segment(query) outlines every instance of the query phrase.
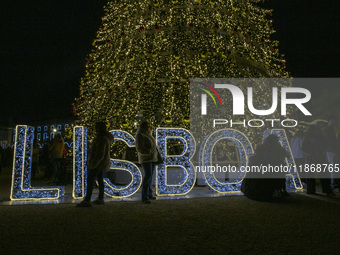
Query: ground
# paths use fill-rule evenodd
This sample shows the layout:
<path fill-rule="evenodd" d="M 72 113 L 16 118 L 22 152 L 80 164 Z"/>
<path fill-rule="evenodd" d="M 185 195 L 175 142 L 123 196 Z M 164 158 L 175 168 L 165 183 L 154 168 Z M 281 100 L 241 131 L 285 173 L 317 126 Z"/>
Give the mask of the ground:
<path fill-rule="evenodd" d="M 159 199 L 149 204 L 143 204 L 139 200 L 117 201 L 107 198 L 105 205 L 100 205 L 89 208 L 75 208 L 75 200 L 69 199 L 50 204 L 12 203 L 5 201 L 0 204 L 0 220 L 1 237 L 0 254 L 340 254 L 340 223 L 339 219 L 340 207 L 340 193 L 334 198 L 327 198 L 321 195 L 309 196 L 302 193 L 292 193 L 289 198 L 276 200 L 272 202 L 259 202 L 250 200 L 243 196 L 201 197 L 186 199 Z M 9 183 L 0 181 L 1 186 L 0 191 L 3 198 L 9 194 Z M 1 181 L 7 176 L 2 174 Z"/>

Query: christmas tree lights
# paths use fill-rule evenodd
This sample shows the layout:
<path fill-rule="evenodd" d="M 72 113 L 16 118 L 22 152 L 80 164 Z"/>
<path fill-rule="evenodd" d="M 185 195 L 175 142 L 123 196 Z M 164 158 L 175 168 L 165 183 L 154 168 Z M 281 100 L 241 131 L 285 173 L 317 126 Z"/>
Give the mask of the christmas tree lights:
<path fill-rule="evenodd" d="M 134 133 L 139 119 L 148 119 L 154 127 L 173 127 L 190 128 L 190 78 L 226 77 L 230 78 L 263 77 L 289 77 L 284 68 L 285 60 L 277 51 L 278 42 L 269 38 L 274 31 L 270 18 L 272 10 L 264 10 L 258 6 L 259 0 L 245 0 L 241 1 L 223 0 L 143 0 L 139 1 L 129 0 L 108 2 L 105 8 L 105 15 L 102 19 L 102 24 L 93 43 L 93 49 L 87 58 L 85 75 L 81 80 L 79 97 L 75 100 L 73 112 L 89 130 L 92 137 L 94 123 L 99 120 L 105 120 L 130 133 Z M 256 104 L 267 100 L 271 95 L 263 95 Z M 261 89 L 256 89 L 257 93 L 261 94 Z"/>

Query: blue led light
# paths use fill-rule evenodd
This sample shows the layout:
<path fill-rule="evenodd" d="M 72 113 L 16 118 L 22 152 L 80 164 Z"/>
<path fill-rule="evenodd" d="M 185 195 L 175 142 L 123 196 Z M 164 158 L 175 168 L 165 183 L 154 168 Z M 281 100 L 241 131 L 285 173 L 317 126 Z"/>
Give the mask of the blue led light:
<path fill-rule="evenodd" d="M 57 199 L 64 195 L 64 187 L 59 186 L 57 187 L 31 187 L 31 176 L 32 154 L 33 149 L 34 129 L 33 127 L 22 125 L 17 125 L 15 133 L 15 140 L 14 155 L 13 170 L 12 183 L 10 199 L 13 200 L 26 200 L 49 199 Z"/>
<path fill-rule="evenodd" d="M 82 198 L 86 196 L 87 178 L 87 165 L 86 167 L 87 155 L 86 153 L 87 149 L 87 133 L 86 128 L 82 127 L 75 127 L 74 130 L 74 177 L 73 184 L 74 182 L 73 197 L 76 198 Z M 108 178 L 104 178 L 104 190 L 105 194 L 111 197 L 118 198 L 127 197 L 132 195 L 137 192 L 141 184 L 142 175 L 139 169 L 136 165 L 131 162 L 123 160 L 111 159 L 110 166 L 111 169 L 115 169 L 127 171 L 131 174 L 132 178 L 131 182 L 125 186 L 117 186 L 112 183 Z M 126 143 L 130 147 L 134 147 L 135 140 L 133 136 L 128 133 L 124 131 L 116 130 L 111 131 L 111 134 L 115 137 L 115 141 L 120 140 Z"/>
<path fill-rule="evenodd" d="M 73 159 L 74 157 L 73 166 L 73 198 L 83 198 L 86 196 L 87 176 L 87 168 L 86 164 L 87 160 L 87 132 L 86 128 L 79 126 L 74 126 L 73 145 Z"/>
<path fill-rule="evenodd" d="M 297 189 L 301 189 L 303 188 L 301 182 L 298 172 L 294 172 L 294 166 L 296 165 L 291 150 L 286 134 L 285 130 L 281 129 L 274 129 L 270 130 L 265 130 L 263 139 L 265 139 L 268 135 L 273 134 L 277 136 L 278 136 L 280 142 L 284 149 L 289 153 L 289 157 L 287 158 L 286 159 L 286 165 L 289 166 L 289 174 L 286 175 L 286 183 L 288 187 Z"/>
<path fill-rule="evenodd" d="M 104 178 L 104 190 L 105 194 L 111 197 L 118 198 L 127 197 L 131 196 L 136 193 L 141 185 L 142 178 L 142 174 L 138 167 L 133 163 L 128 161 L 115 159 L 111 159 L 110 169 L 116 169 L 121 170 L 128 171 L 132 178 L 130 183 L 124 186 L 117 186 L 112 183 L 108 178 Z M 116 142 L 118 140 L 125 142 L 129 147 L 135 147 L 135 140 L 133 136 L 128 133 L 124 131 L 118 130 L 113 130 L 109 132 L 114 136 Z"/>
<path fill-rule="evenodd" d="M 223 129 L 214 132 L 210 134 L 203 140 L 199 155 L 199 161 L 200 169 L 206 169 L 210 166 L 212 166 L 212 152 L 214 147 L 217 142 L 223 139 L 227 139 L 235 143 L 238 149 L 240 158 L 240 167 L 246 167 L 248 160 L 249 156 L 253 155 L 253 149 L 250 142 L 246 136 L 242 133 L 236 130 L 230 129 Z M 239 170 L 238 174 L 233 181 L 229 182 L 229 181 L 222 182 L 217 180 L 214 172 L 208 171 L 204 171 L 204 176 L 207 184 L 214 190 L 220 193 L 239 192 L 241 184 L 245 174 Z"/>
<path fill-rule="evenodd" d="M 191 191 L 195 183 L 196 177 L 196 173 L 191 160 L 195 152 L 195 141 L 190 132 L 184 129 L 174 128 L 158 128 L 156 131 L 156 140 L 164 160 L 164 164 L 158 165 L 156 169 L 156 191 L 157 195 L 184 195 Z M 57 199 L 64 195 L 64 187 L 31 187 L 31 169 L 33 145 L 34 133 L 34 128 L 24 125 L 16 126 L 15 139 L 15 144 L 11 193 L 11 200 Z M 227 139 L 235 143 L 238 149 L 240 157 L 240 166 L 246 166 L 249 156 L 253 155 L 253 149 L 249 141 L 245 135 L 237 130 L 229 129 L 223 129 L 212 133 L 205 138 L 200 149 L 199 158 L 200 169 L 201 167 L 212 165 L 212 152 L 215 145 L 220 139 Z M 87 166 L 86 168 L 87 156 L 87 132 L 86 128 L 78 126 L 74 128 L 73 144 L 74 152 L 74 163 L 73 198 L 83 198 L 86 194 Z M 131 176 L 131 182 L 124 186 L 117 186 L 110 182 L 109 178 L 104 178 L 104 186 L 105 194 L 112 197 L 119 198 L 131 196 L 141 187 L 142 175 L 139 169 L 134 163 L 123 160 L 111 159 L 110 165 L 111 169 L 115 169 L 128 171 Z M 204 175 L 206 183 L 214 190 L 220 193 L 238 192 L 244 175 L 241 171 L 232 182 L 222 182 L 218 180 L 213 173 L 206 171 Z M 286 161 L 287 165 L 291 166 L 295 165 L 285 131 L 283 130 L 269 130 L 264 132 L 264 138 L 270 134 L 274 134 L 278 136 L 282 145 L 290 155 Z M 116 140 L 124 141 L 129 147 L 134 147 L 135 143 L 134 137 L 126 132 L 118 130 L 111 131 Z M 168 184 L 167 179 L 167 170 L 172 167 L 183 169 L 182 179 L 174 184 Z M 177 155 L 169 155 L 167 151 L 167 142 L 171 139 L 175 139 L 180 141 L 183 145 L 183 151 Z M 290 167 L 291 172 L 286 177 L 287 185 L 293 188 L 302 189 L 301 181 L 298 174 L 294 172 L 294 168 Z"/>
<path fill-rule="evenodd" d="M 156 191 L 157 195 L 184 195 L 188 193 L 193 187 L 195 183 L 196 179 L 196 172 L 194 171 L 194 167 L 190 160 L 193 156 L 195 152 L 195 142 L 194 138 L 189 131 L 184 129 L 174 128 L 158 128 L 156 131 L 156 140 L 161 152 L 164 162 L 156 167 Z M 174 185 L 169 185 L 167 182 L 167 167 L 177 167 L 182 168 L 184 173 L 182 180 L 178 183 Z M 183 152 L 179 155 L 168 155 L 167 151 L 167 141 L 170 139 L 177 139 L 181 141 L 184 146 Z"/>
<path fill-rule="evenodd" d="M 73 146 L 73 142 L 69 143 L 68 142 L 64 142 L 65 145 L 69 148 L 71 148 Z"/>

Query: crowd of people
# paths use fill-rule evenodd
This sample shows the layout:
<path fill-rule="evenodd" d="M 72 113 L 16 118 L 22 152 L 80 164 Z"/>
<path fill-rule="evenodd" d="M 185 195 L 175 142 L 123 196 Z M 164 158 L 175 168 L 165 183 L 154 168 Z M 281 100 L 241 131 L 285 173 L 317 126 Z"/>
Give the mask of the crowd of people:
<path fill-rule="evenodd" d="M 33 180 L 37 178 L 37 174 L 41 174 L 43 179 L 48 180 L 54 183 L 66 183 L 66 166 L 70 163 L 67 159 L 67 156 L 71 154 L 69 148 L 65 146 L 64 140 L 60 134 L 57 134 L 51 142 L 48 141 L 44 142 L 42 148 L 38 140 L 34 139 L 33 145 L 32 162 L 31 177 Z"/>
<path fill-rule="evenodd" d="M 328 122 L 326 127 L 322 128 L 317 125 L 311 125 L 305 133 L 298 131 L 290 138 L 290 145 L 295 162 L 298 169 L 302 169 L 311 165 L 324 164 L 333 164 L 337 161 L 336 156 L 339 152 L 339 143 L 334 128 L 336 119 L 332 116 Z M 286 183 L 285 174 L 279 173 L 273 178 L 266 178 L 260 174 L 249 173 L 244 179 L 242 183 L 241 190 L 247 197 L 256 200 L 268 201 L 277 196 L 282 197 L 289 196 L 286 190 Z M 270 135 L 264 139 L 264 143 L 256 147 L 255 154 L 250 158 L 248 162 L 250 166 L 270 165 L 275 166 L 285 165 L 285 159 L 288 155 L 281 145 L 277 136 Z M 331 173 L 326 172 L 320 177 L 321 191 L 330 197 L 336 196 L 332 189 L 339 188 L 339 180 L 335 178 Z M 309 173 L 306 178 L 302 178 L 303 184 L 307 186 L 307 194 L 316 194 L 316 176 Z"/>

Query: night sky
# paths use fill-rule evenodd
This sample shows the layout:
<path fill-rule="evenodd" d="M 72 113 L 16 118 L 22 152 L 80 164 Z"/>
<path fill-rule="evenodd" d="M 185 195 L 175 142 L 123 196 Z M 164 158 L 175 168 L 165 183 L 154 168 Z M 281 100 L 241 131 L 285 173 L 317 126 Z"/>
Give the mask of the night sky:
<path fill-rule="evenodd" d="M 78 92 L 80 78 L 84 75 L 86 58 L 92 47 L 92 42 L 101 23 L 101 18 L 104 14 L 103 7 L 107 0 L 11 0 L 0 3 L 1 14 L 0 18 L 1 46 L 0 56 L 1 96 L 0 125 L 28 124 L 33 121 L 72 117 L 72 109 L 71 105 Z M 273 25 L 277 32 L 273 38 L 280 40 L 279 51 L 284 54 L 287 61 L 287 68 L 293 77 L 340 77 L 340 42 L 339 38 L 340 30 L 340 21 L 339 16 L 340 0 L 267 0 L 264 6 L 273 9 Z"/>

